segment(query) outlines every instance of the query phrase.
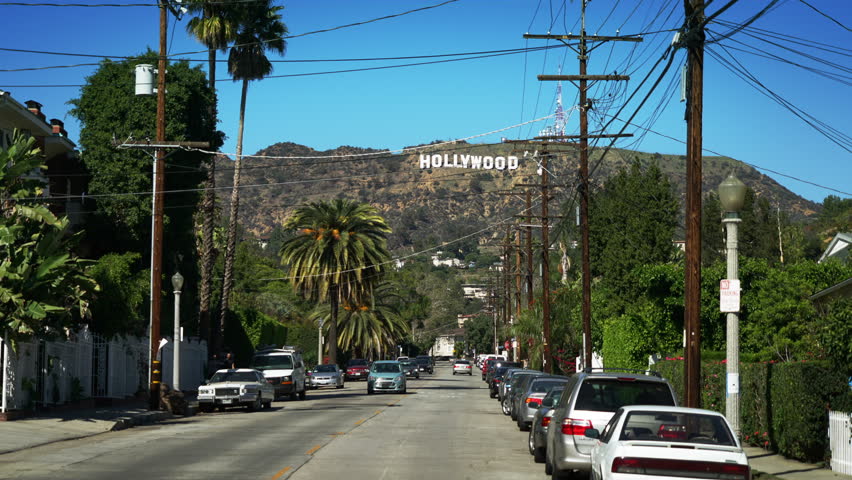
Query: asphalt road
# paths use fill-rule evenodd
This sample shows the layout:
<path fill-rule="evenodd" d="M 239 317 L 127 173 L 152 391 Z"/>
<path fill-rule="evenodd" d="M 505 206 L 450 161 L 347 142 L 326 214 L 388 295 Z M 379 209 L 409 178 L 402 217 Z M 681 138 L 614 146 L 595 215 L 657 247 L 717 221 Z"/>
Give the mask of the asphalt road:
<path fill-rule="evenodd" d="M 0 470 L 0 478 L 130 479 L 304 479 L 345 478 L 349 480 L 392 478 L 419 479 L 493 479 L 543 476 L 543 467 L 534 463 L 526 448 L 526 433 L 521 433 L 501 412 L 475 371 L 473 376 L 452 376 L 449 366 L 444 365 L 417 380 L 410 380 L 407 395 L 391 394 L 366 395 L 365 382 L 346 382 L 346 389 L 310 391 L 305 401 L 275 401 L 272 409 L 252 413 L 236 410 L 175 419 L 156 425 L 102 434 L 79 440 L 57 443 L 5 455 Z"/>

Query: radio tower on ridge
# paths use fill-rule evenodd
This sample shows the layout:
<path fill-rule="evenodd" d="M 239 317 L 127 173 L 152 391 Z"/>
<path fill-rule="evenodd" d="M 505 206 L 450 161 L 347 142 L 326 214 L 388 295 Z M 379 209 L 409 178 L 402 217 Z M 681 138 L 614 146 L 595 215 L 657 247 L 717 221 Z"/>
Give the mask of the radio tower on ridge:
<path fill-rule="evenodd" d="M 557 82 L 556 99 L 556 108 L 554 118 L 554 124 L 546 127 L 538 133 L 541 136 L 552 136 L 565 135 L 566 119 L 562 104 L 562 96 L 561 81 Z M 561 73 L 561 64 L 558 69 L 560 75 Z M 565 141 L 563 140 L 555 140 L 558 141 Z"/>

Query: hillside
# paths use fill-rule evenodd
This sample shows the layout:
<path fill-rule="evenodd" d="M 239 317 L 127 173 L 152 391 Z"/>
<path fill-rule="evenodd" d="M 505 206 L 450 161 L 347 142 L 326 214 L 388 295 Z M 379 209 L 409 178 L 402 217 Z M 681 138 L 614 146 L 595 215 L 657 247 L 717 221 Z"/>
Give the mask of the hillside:
<path fill-rule="evenodd" d="M 539 184 L 538 166 L 520 146 L 508 144 L 457 144 L 405 149 L 411 152 L 392 156 L 380 150 L 344 146 L 328 151 L 316 151 L 308 147 L 292 143 L 277 143 L 257 152 L 256 156 L 303 157 L 280 159 L 249 157 L 244 159 L 241 181 L 240 222 L 254 235 L 264 237 L 284 221 L 292 207 L 306 202 L 339 196 L 370 203 L 378 208 L 387 219 L 394 231 L 389 240 L 391 249 L 416 250 L 470 234 L 470 242 L 484 242 L 498 232 L 476 233 L 501 219 L 509 218 L 523 210 L 522 196 L 504 194 L 516 184 Z M 795 221 L 814 215 L 820 206 L 794 194 L 769 177 L 738 161 L 723 157 L 704 157 L 703 188 L 705 192 L 714 191 L 722 180 L 732 171 L 759 196 L 768 198 L 773 206 L 777 205 Z M 685 157 L 612 149 L 601 162 L 601 149 L 590 154 L 591 182 L 596 189 L 617 169 L 626 167 L 631 159 L 638 158 L 644 165 L 655 160 L 668 177 L 685 203 Z M 577 150 L 567 145 L 549 149 L 559 155 L 550 161 L 551 183 L 562 186 L 553 190 L 560 203 L 574 197 L 579 161 Z M 518 157 L 516 169 L 421 168 L 421 154 L 446 156 L 449 162 L 473 161 L 474 157 Z M 217 187 L 231 187 L 233 180 L 233 161 L 223 157 L 217 160 Z M 230 189 L 220 189 L 220 202 L 224 207 L 229 203 Z"/>

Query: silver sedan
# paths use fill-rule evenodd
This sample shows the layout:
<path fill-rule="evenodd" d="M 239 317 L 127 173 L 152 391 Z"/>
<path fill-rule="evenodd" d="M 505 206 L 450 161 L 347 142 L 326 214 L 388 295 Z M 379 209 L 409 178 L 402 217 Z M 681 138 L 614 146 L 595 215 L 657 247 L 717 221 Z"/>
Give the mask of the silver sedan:
<path fill-rule="evenodd" d="M 344 388 L 344 374 L 336 364 L 323 364 L 321 365 L 317 365 L 310 373 L 308 379 L 308 384 L 310 388 L 316 389 L 322 387 L 335 387 L 339 389 Z"/>

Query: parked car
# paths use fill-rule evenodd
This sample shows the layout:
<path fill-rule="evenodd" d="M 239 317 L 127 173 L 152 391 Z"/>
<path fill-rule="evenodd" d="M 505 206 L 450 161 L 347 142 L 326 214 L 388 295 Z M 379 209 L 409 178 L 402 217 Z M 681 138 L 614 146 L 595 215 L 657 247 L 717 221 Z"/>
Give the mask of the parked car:
<path fill-rule="evenodd" d="M 647 405 L 676 406 L 676 397 L 668 381 L 659 376 L 608 371 L 596 371 L 591 369 L 574 374 L 552 415 L 551 422 L 552 428 L 548 428 L 545 467 L 545 472 L 557 478 L 570 475 L 575 470 L 587 475 L 591 468 L 591 450 L 596 441 L 585 436 L 585 431 L 594 428 L 601 428 L 607 424 L 618 409 L 626 405 Z"/>
<path fill-rule="evenodd" d="M 496 398 L 498 393 L 500 383 L 502 382 L 504 373 L 511 368 L 522 368 L 522 362 L 503 362 L 494 370 L 493 374 L 488 375 L 487 382 L 489 386 L 489 390 L 490 398 Z"/>
<path fill-rule="evenodd" d="M 419 379 L 419 371 L 418 364 L 412 360 L 409 359 L 400 361 L 399 362 L 404 372 L 407 377 L 411 377 Z"/>
<path fill-rule="evenodd" d="M 524 379 L 525 378 L 532 375 L 544 375 L 544 373 L 536 370 L 520 370 L 513 373 L 511 380 L 504 388 L 503 400 L 501 403 L 501 408 L 504 415 L 512 416 L 512 411 L 513 393 L 519 386 Z"/>
<path fill-rule="evenodd" d="M 427 372 L 430 374 L 434 374 L 434 364 L 431 356 L 425 355 L 420 355 L 415 358 L 415 362 L 416 362 L 418 366 L 418 370 L 421 372 Z"/>
<path fill-rule="evenodd" d="M 544 463 L 545 459 L 546 443 L 546 438 L 553 411 L 553 407 L 557 404 L 564 390 L 565 384 L 560 384 L 552 388 L 542 400 L 540 406 L 534 407 L 536 412 L 531 423 L 530 431 L 528 441 L 530 454 L 533 456 L 536 463 Z"/>
<path fill-rule="evenodd" d="M 467 374 L 472 376 L 472 366 L 470 360 L 455 360 L 453 367 L 453 375 L 460 374 Z"/>
<path fill-rule="evenodd" d="M 274 387 L 268 383 L 261 372 L 253 369 L 224 369 L 216 371 L 208 382 L 198 388 L 197 398 L 199 405 L 199 409 L 203 412 L 210 412 L 217 407 L 223 410 L 227 407 L 243 406 L 252 411 L 262 408 L 269 408 L 275 397 Z"/>
<path fill-rule="evenodd" d="M 513 381 L 512 390 L 509 396 L 508 400 L 510 415 L 512 421 L 517 421 L 519 412 L 519 402 L 523 402 L 530 383 L 534 377 L 547 375 L 542 372 L 534 371 L 534 373 L 530 375 L 525 375 L 518 377 Z"/>
<path fill-rule="evenodd" d="M 251 360 L 250 367 L 262 372 L 268 383 L 274 386 L 276 398 L 285 395 L 290 395 L 294 399 L 305 400 L 307 388 L 307 381 L 305 368 L 300 352 L 294 347 L 285 346 L 281 348 L 273 348 L 261 350 L 255 353 Z"/>
<path fill-rule="evenodd" d="M 747 480 L 752 478 L 747 457 L 724 416 L 716 412 L 700 409 L 665 406 L 633 405 L 620 408 L 601 431 L 593 428 L 585 431 L 585 437 L 592 439 L 595 443 L 591 450 L 591 469 L 594 478 L 605 480 L 651 475 L 664 477 L 668 479 L 721 478 L 736 480 Z"/>
<path fill-rule="evenodd" d="M 497 385 L 497 398 L 501 405 L 505 397 L 505 392 L 509 389 L 511 384 L 511 380 L 515 373 L 523 371 L 529 371 L 529 369 L 521 368 L 511 368 L 507 369 L 503 376 L 501 383 Z"/>
<path fill-rule="evenodd" d="M 314 389 L 325 386 L 332 386 L 339 389 L 344 388 L 344 374 L 336 364 L 322 364 L 314 367 L 310 373 L 309 378 L 309 386 Z"/>
<path fill-rule="evenodd" d="M 370 366 L 368 361 L 365 359 L 352 359 L 347 362 L 345 376 L 345 380 L 367 380 L 369 373 Z"/>
<path fill-rule="evenodd" d="M 548 376 L 543 376 L 529 377 L 532 379 L 525 383 L 524 391 L 518 391 L 515 396 L 516 423 L 520 431 L 526 431 L 530 429 L 534 417 L 543 399 L 552 388 L 563 385 L 569 381 L 568 377 L 562 376 Z"/>
<path fill-rule="evenodd" d="M 396 361 L 377 361 L 372 364 L 367 382 L 367 390 L 368 394 L 372 394 L 378 391 L 388 391 L 402 393 L 406 393 L 406 376 L 400 363 Z"/>

